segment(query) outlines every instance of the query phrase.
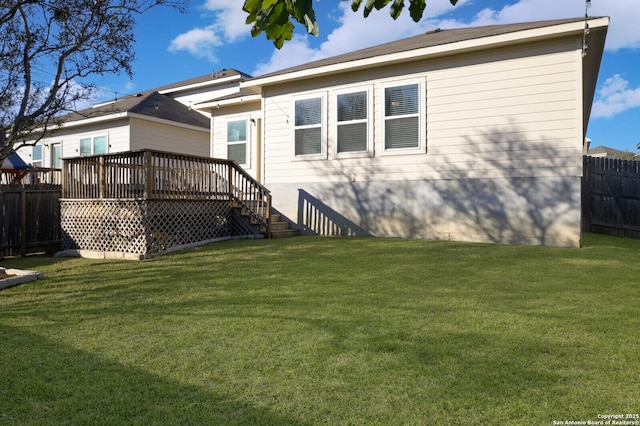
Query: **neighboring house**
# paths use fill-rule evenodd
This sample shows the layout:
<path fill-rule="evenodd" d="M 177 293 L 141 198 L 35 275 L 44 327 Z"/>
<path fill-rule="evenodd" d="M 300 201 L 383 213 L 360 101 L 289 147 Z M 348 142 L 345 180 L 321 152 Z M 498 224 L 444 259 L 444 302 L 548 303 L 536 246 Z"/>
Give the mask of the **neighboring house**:
<path fill-rule="evenodd" d="M 272 191 L 274 206 L 305 233 L 409 237 L 569 246 L 581 245 L 581 187 L 583 147 L 608 25 L 609 18 L 589 18 L 587 35 L 583 18 L 427 32 L 422 35 L 286 69 L 240 82 L 241 92 L 207 101 L 194 106 L 212 115 L 212 156 L 235 159 Z"/>
<path fill-rule="evenodd" d="M 602 157 L 618 159 L 633 159 L 634 155 L 632 152 L 627 152 L 604 146 L 598 146 L 588 151 L 588 155 L 594 157 Z"/>
<path fill-rule="evenodd" d="M 207 115 L 193 109 L 192 105 L 212 96 L 223 96 L 239 91 L 239 83 L 250 76 L 231 69 L 216 72 L 199 77 L 99 103 L 91 107 L 62 117 L 63 124 L 35 146 L 22 148 L 18 152 L 24 160 L 35 166 L 59 168 L 61 158 L 145 149 L 151 149 L 200 156 L 210 156 L 210 121 Z"/>

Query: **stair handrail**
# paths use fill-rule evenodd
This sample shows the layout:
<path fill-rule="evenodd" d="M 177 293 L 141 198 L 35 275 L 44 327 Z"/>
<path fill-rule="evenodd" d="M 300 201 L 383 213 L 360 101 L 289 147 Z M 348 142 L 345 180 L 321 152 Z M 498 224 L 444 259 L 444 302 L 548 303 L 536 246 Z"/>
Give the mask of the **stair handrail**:
<path fill-rule="evenodd" d="M 263 185 L 236 162 L 231 160 L 224 160 L 228 163 L 229 171 L 229 194 L 232 202 L 236 203 L 242 210 L 262 228 L 266 229 L 266 235 L 270 239 L 271 231 L 271 218 L 272 196 L 270 190 Z"/>

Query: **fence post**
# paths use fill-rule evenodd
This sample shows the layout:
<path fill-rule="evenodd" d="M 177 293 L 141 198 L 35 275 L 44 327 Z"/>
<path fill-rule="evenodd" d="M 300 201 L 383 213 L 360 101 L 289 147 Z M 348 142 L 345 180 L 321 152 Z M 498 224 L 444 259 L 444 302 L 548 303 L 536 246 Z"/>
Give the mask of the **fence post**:
<path fill-rule="evenodd" d="M 26 227 L 27 223 L 26 218 L 26 193 L 25 186 L 21 184 L 20 197 L 20 210 L 21 208 L 20 217 L 20 227 L 21 231 L 20 236 L 20 256 L 22 257 L 26 256 L 26 241 L 27 231 Z"/>
<path fill-rule="evenodd" d="M 591 174 L 593 166 L 592 165 L 591 157 L 585 156 L 583 158 L 583 180 L 582 203 L 583 218 L 582 219 L 582 232 L 590 232 L 592 213 L 592 181 Z"/>

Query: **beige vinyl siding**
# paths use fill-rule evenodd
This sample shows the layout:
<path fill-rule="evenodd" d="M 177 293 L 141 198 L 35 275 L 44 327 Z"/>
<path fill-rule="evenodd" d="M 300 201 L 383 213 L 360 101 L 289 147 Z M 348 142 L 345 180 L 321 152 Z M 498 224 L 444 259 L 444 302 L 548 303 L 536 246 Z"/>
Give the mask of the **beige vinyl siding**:
<path fill-rule="evenodd" d="M 51 144 L 61 144 L 61 158 L 68 158 L 80 156 L 80 140 L 84 138 L 92 138 L 98 136 L 107 136 L 107 152 L 116 152 L 127 151 L 129 148 L 129 128 L 127 120 L 108 121 L 101 123 L 95 123 L 82 126 L 64 128 L 57 130 L 50 136 L 39 141 L 38 143 L 43 146 L 42 155 L 42 167 L 51 167 Z M 31 146 L 21 150 L 21 156 L 30 162 L 31 160 Z"/>
<path fill-rule="evenodd" d="M 190 155 L 202 156 L 209 157 L 209 134 L 208 129 L 197 130 L 164 124 L 135 118 L 131 118 L 131 150 L 151 149 Z"/>
<path fill-rule="evenodd" d="M 293 83 L 265 89 L 265 183 L 300 182 L 359 180 L 397 180 L 450 179 L 462 172 L 468 177 L 499 177 L 545 175 L 580 176 L 581 129 L 581 91 L 575 39 L 565 39 L 552 44 L 502 49 L 494 52 L 416 62 L 347 74 L 341 77 L 319 78 L 303 83 Z M 327 104 L 330 112 L 336 107 L 332 90 L 359 87 L 364 84 L 374 84 L 374 158 L 335 158 L 335 124 L 331 113 L 327 114 L 328 160 L 293 161 L 291 96 L 328 89 Z M 398 85 L 424 78 L 426 90 L 421 95 L 426 103 L 426 152 L 403 155 L 386 155 L 383 151 L 383 130 L 384 86 L 398 81 Z"/>
<path fill-rule="evenodd" d="M 108 121 L 101 123 L 95 123 L 82 126 L 64 128 L 57 130 L 50 136 L 38 142 L 43 146 L 43 160 L 42 167 L 50 167 L 51 156 L 50 145 L 60 143 L 62 148 L 61 157 L 66 158 L 76 157 L 80 155 L 80 140 L 84 138 L 92 138 L 98 136 L 107 136 L 108 152 L 119 152 L 129 150 L 129 128 L 127 120 Z M 30 149 L 22 152 L 30 153 Z"/>
<path fill-rule="evenodd" d="M 238 105 L 230 106 L 219 109 L 213 109 L 211 112 L 211 156 L 215 158 L 227 159 L 227 123 L 230 121 L 248 119 L 247 134 L 247 163 L 244 167 L 247 172 L 254 177 L 258 178 L 258 171 L 260 167 L 259 148 L 260 134 L 261 130 L 258 125 L 261 121 L 262 115 L 259 102 L 249 102 Z M 250 122 L 252 118 L 255 122 Z"/>

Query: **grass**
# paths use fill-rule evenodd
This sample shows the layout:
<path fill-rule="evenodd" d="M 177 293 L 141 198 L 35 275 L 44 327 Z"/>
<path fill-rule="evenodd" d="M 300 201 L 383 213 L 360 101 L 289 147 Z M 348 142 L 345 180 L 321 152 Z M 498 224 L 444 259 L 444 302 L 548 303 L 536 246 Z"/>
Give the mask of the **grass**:
<path fill-rule="evenodd" d="M 299 237 L 294 239 L 229 241 L 141 262 L 35 257 L 2 261 L 2 266 L 43 271 L 46 279 L 0 292 L 0 424 L 48 425 L 63 424 L 230 424 L 293 425 L 338 424 L 423 425 L 490 424 L 537 425 L 569 420 L 596 421 L 599 414 L 640 412 L 640 261 L 640 241 L 586 234 L 583 249 L 569 249 L 389 239 Z"/>

